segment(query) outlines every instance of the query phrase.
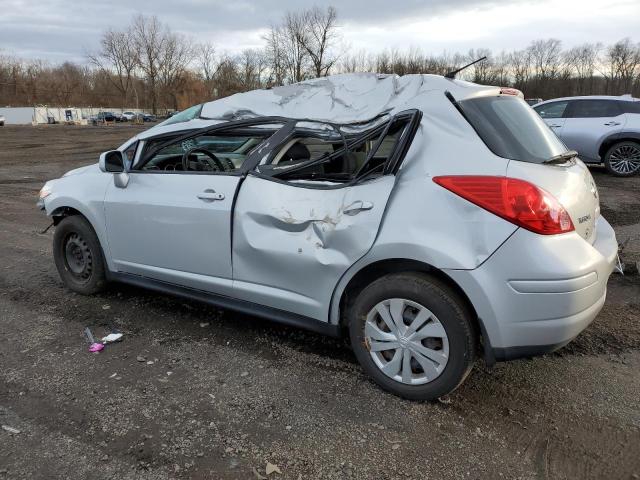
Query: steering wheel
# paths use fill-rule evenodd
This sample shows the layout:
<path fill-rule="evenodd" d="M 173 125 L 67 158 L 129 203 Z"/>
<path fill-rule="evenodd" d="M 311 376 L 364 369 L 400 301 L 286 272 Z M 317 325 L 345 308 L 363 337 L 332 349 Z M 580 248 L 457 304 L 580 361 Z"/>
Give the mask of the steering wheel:
<path fill-rule="evenodd" d="M 206 155 L 212 161 L 206 163 L 211 167 L 213 167 L 212 162 L 217 167 L 218 171 L 224 172 L 226 170 L 224 165 L 219 158 L 214 155 L 214 154 L 203 148 L 195 147 L 185 152 L 182 157 L 182 167 L 184 171 L 189 171 L 189 156 L 193 153 L 202 153 Z"/>

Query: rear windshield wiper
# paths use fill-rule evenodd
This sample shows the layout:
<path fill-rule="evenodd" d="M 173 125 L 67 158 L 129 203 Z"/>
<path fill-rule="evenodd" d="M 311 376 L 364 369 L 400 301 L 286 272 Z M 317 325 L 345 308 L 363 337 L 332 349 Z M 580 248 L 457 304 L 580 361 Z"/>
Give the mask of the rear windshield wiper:
<path fill-rule="evenodd" d="M 542 162 L 544 164 L 560 164 L 565 163 L 570 160 L 575 158 L 579 155 L 577 151 L 573 150 L 569 150 L 561 154 L 556 155 Z"/>

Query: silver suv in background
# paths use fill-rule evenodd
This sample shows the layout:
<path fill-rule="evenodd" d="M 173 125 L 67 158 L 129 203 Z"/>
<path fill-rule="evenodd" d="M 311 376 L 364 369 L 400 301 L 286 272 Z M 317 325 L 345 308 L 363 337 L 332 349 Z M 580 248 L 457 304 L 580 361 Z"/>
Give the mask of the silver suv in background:
<path fill-rule="evenodd" d="M 617 176 L 630 176 L 640 172 L 640 100 L 627 95 L 622 96 L 588 96 L 559 98 L 538 103 L 533 108 L 553 130 L 560 139 L 571 149 L 576 150 L 585 163 L 603 163 L 609 172 Z"/>

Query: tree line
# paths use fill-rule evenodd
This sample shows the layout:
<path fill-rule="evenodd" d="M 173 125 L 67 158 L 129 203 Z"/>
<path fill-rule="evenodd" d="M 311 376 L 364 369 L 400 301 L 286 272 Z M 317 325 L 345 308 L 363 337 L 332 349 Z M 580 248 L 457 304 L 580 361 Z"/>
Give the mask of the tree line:
<path fill-rule="evenodd" d="M 28 106 L 38 104 L 60 106 L 145 108 L 153 111 L 174 110 L 248 90 L 271 87 L 342 72 L 373 72 L 404 75 L 418 73 L 444 74 L 484 56 L 488 58 L 461 72 L 459 77 L 476 83 L 515 87 L 523 91 L 526 97 L 549 99 L 562 96 L 600 94 L 640 96 L 640 45 L 627 37 L 607 46 L 597 43 L 587 43 L 567 49 L 556 39 L 535 40 L 522 50 L 494 52 L 488 49 L 472 49 L 465 53 L 424 54 L 420 48 L 388 49 L 380 52 L 354 51 L 345 43 L 336 8 L 314 8 L 288 13 L 263 36 L 263 48 L 246 50 L 234 55 L 219 51 L 212 43 L 197 43 L 193 39 L 175 32 L 154 16 L 136 15 L 125 29 L 107 29 L 102 33 L 99 48 L 87 55 L 87 61 L 82 64 L 67 62 L 55 65 L 41 60 L 22 60 L 10 55 L 0 55 L 0 106 Z"/>

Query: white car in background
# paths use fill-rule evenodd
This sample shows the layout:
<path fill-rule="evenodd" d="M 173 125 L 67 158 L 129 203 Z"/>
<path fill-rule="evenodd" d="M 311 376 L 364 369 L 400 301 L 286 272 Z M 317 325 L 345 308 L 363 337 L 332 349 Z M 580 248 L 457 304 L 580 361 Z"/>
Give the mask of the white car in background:
<path fill-rule="evenodd" d="M 126 111 L 121 114 L 121 119 L 125 120 L 126 121 L 131 121 L 135 119 L 136 117 L 136 113 L 130 111 Z"/>
<path fill-rule="evenodd" d="M 613 229 L 600 214 L 598 192 L 588 169 L 554 134 L 514 90 L 483 86 L 433 75 L 385 76 L 365 74 L 334 76 L 266 90 L 249 92 L 190 108 L 101 155 L 99 163 L 75 170 L 44 185 L 38 203 L 56 224 L 52 253 L 60 276 L 70 290 L 88 295 L 100 291 L 108 281 L 118 281 L 249 313 L 294 326 L 336 336 L 347 335 L 363 369 L 384 389 L 409 399 L 434 399 L 455 389 L 468 375 L 479 353 L 489 363 L 547 353 L 567 344 L 592 322 L 604 304 L 607 284 L 619 250 Z"/>

